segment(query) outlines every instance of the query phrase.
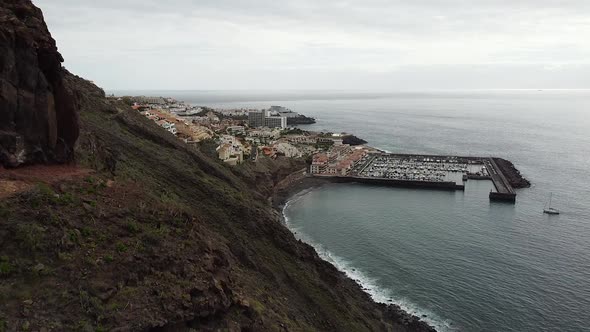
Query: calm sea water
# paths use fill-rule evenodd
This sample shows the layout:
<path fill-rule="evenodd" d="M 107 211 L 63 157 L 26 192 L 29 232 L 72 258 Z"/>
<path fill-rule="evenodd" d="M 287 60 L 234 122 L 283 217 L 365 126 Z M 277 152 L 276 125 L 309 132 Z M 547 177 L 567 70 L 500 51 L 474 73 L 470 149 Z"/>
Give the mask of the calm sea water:
<path fill-rule="evenodd" d="M 519 190 L 516 204 L 490 203 L 488 194 L 493 185 L 487 181 L 468 181 L 465 192 L 450 192 L 389 188 L 352 184 L 334 184 L 307 191 L 294 197 L 285 209 L 288 225 L 300 238 L 316 247 L 320 255 L 362 283 L 377 301 L 397 303 L 444 331 L 590 331 L 590 91 L 468 91 L 464 92 L 447 92 L 375 94 L 334 92 L 318 93 L 292 92 L 279 93 L 179 92 L 161 92 L 200 105 L 235 107 L 266 107 L 277 104 L 317 118 L 318 122 L 305 129 L 355 133 L 376 147 L 394 152 L 497 156 L 511 160 L 533 184 L 532 188 Z M 558 216 L 543 215 L 542 209 L 552 191 L 554 205 L 563 212 Z"/>

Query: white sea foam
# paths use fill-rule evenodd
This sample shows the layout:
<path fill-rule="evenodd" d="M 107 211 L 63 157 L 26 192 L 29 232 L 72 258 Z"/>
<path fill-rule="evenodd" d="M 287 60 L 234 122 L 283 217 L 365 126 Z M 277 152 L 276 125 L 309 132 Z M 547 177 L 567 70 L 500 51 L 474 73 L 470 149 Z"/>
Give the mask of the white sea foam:
<path fill-rule="evenodd" d="M 286 203 L 282 212 L 285 223 L 288 229 L 294 234 L 296 238 L 312 246 L 321 258 L 332 264 L 339 270 L 343 272 L 350 278 L 358 283 L 372 298 L 375 302 L 387 304 L 396 304 L 405 311 L 422 319 L 437 330 L 442 332 L 451 331 L 456 331 L 449 320 L 443 319 L 431 311 L 421 308 L 404 298 L 396 297 L 394 293 L 389 289 L 379 286 L 377 280 L 352 265 L 352 263 L 332 253 L 322 245 L 314 241 L 298 227 L 292 224 L 289 219 L 286 212 L 288 208 L 309 193 L 313 189 L 309 189 L 299 193 Z"/>

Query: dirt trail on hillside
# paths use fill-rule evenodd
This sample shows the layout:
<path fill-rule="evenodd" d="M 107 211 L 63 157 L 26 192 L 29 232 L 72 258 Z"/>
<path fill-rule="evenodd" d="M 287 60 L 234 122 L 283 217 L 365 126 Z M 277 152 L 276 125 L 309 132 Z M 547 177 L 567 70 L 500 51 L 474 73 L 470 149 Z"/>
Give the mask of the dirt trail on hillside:
<path fill-rule="evenodd" d="M 33 166 L 28 166 L 15 169 L 5 169 L 0 167 L 0 199 L 2 199 L 30 189 L 38 183 L 52 184 L 63 181 L 71 180 L 93 174 L 93 170 L 70 165 L 54 165 L 50 166 L 42 165 L 37 165 Z"/>

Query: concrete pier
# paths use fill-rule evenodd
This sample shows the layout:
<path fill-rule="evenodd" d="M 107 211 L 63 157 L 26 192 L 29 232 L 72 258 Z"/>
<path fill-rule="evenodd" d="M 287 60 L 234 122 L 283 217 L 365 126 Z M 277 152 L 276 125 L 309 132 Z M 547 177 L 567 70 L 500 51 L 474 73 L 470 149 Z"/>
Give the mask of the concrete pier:
<path fill-rule="evenodd" d="M 483 161 L 493 182 L 497 192 L 490 192 L 489 196 L 490 200 L 495 201 L 499 201 L 516 202 L 516 194 L 514 190 L 496 163 L 492 158 L 488 158 Z"/>

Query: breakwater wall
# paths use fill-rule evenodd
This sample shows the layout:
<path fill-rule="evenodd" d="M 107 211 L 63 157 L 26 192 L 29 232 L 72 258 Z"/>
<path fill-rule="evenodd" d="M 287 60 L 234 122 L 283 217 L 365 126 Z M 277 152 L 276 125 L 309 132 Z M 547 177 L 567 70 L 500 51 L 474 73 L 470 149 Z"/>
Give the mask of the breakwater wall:
<path fill-rule="evenodd" d="M 489 196 L 490 200 L 495 201 L 503 201 L 515 203 L 516 199 L 516 193 L 508 180 L 493 158 L 487 158 L 484 162 L 489 172 L 497 192 L 490 192 Z"/>
<path fill-rule="evenodd" d="M 315 175 L 312 177 L 326 179 L 336 183 L 362 183 L 375 185 L 410 188 L 422 188 L 444 190 L 464 190 L 466 186 L 457 184 L 454 182 L 446 182 L 424 181 L 404 180 L 381 178 L 358 177 L 348 176 Z"/>

